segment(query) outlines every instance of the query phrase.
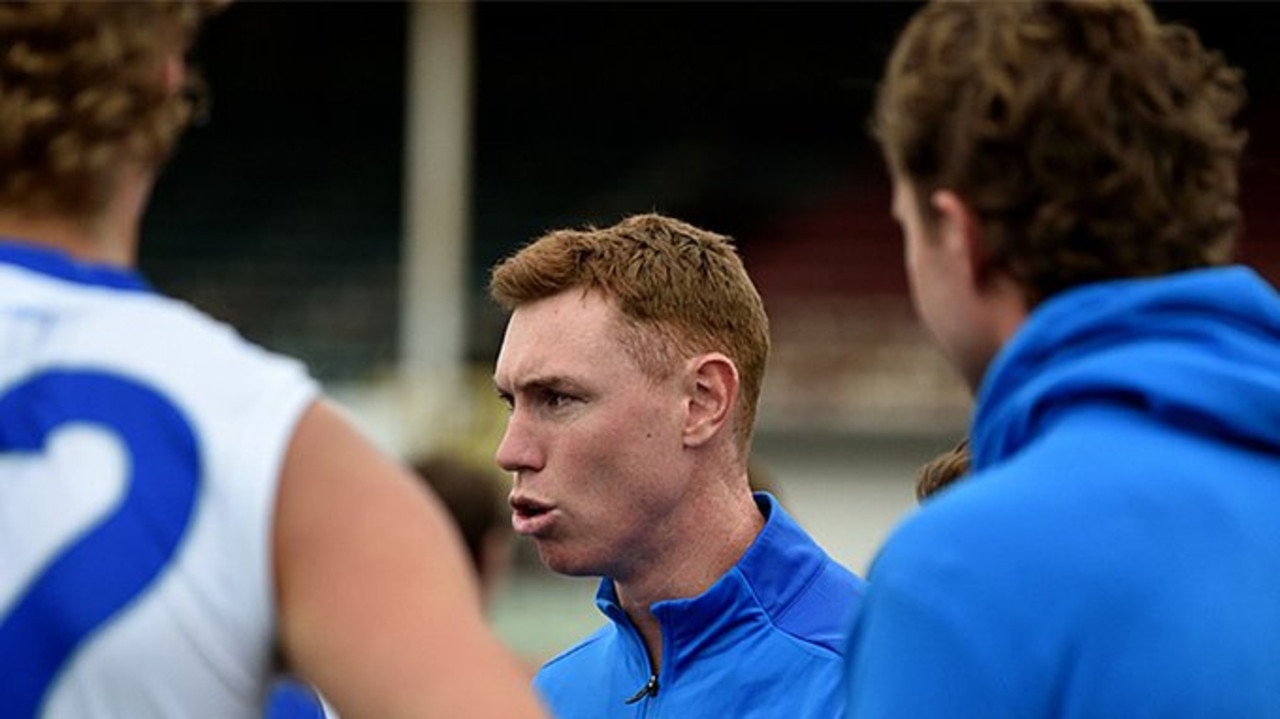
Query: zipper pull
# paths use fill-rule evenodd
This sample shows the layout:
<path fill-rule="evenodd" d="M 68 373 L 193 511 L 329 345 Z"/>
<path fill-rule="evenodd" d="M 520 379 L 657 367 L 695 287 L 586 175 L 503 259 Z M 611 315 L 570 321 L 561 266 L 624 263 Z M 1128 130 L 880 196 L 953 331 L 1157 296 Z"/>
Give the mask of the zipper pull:
<path fill-rule="evenodd" d="M 631 697 L 623 702 L 628 705 L 634 704 L 649 696 L 657 696 L 659 689 L 658 678 L 656 674 L 652 674 L 649 678 L 645 685 L 640 689 Z"/>

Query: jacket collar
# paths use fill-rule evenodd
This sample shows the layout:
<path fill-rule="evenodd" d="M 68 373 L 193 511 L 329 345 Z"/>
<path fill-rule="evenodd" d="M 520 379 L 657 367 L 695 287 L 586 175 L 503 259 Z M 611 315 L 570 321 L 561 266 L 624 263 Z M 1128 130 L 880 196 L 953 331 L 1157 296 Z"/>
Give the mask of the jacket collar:
<path fill-rule="evenodd" d="M 756 629 L 761 622 L 772 623 L 798 599 L 824 565 L 826 555 L 786 512 L 769 493 L 755 493 L 756 503 L 766 520 L 759 534 L 737 563 L 703 593 L 695 597 L 660 601 L 650 607 L 662 627 L 663 641 L 662 675 L 670 681 L 685 665 L 718 646 L 732 644 L 742 635 Z M 622 634 L 638 644 L 639 636 L 618 603 L 613 581 L 604 577 L 597 590 L 596 604 L 603 613 L 619 626 Z"/>

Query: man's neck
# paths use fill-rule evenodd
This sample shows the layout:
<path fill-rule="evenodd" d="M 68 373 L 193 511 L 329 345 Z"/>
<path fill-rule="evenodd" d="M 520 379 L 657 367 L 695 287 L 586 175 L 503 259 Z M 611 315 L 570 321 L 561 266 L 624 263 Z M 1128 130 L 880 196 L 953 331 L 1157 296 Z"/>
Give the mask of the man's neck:
<path fill-rule="evenodd" d="M 135 265 L 140 221 L 151 187 L 151 175 L 136 168 L 122 169 L 112 200 L 93 218 L 80 218 L 51 213 L 42 214 L 0 210 L 0 237 L 29 242 L 63 251 L 82 261 L 127 267 Z"/>
<path fill-rule="evenodd" d="M 738 562 L 763 528 L 765 520 L 748 491 L 740 491 L 726 501 L 686 513 L 697 521 L 696 528 L 691 526 L 680 543 L 681 551 L 664 565 L 623 581 L 615 580 L 614 584 L 619 603 L 639 632 L 644 642 L 654 673 L 661 669 L 662 639 L 660 624 L 651 611 L 652 605 L 661 601 L 698 596 L 707 590 Z"/>
<path fill-rule="evenodd" d="M 7 213 L 0 213 L 0 238 L 21 241 L 62 251 L 81 261 L 129 267 L 133 262 L 132 243 L 114 242 L 101 239 L 99 233 L 79 222 L 63 218 L 19 216 Z"/>

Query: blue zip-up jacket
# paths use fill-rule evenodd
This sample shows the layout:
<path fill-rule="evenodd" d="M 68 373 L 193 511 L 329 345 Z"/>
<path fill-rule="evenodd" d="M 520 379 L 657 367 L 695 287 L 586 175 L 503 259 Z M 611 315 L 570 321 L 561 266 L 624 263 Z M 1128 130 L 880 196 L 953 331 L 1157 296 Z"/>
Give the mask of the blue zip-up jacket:
<path fill-rule="evenodd" d="M 972 431 L 973 474 L 926 504 L 893 533 L 873 564 L 868 593 L 852 639 L 849 679 L 849 715 L 858 719 L 928 717 L 1117 719 L 1235 717 L 1280 717 L 1280 299 L 1266 282 L 1242 266 L 1088 285 L 1057 296 L 1040 306 L 994 360 L 980 387 Z"/>
<path fill-rule="evenodd" d="M 595 719 L 629 717 L 684 719 L 829 719 L 841 716 L 842 659 L 849 626 L 864 589 L 863 581 L 828 556 L 767 493 L 756 493 L 756 501 L 767 518 L 764 527 L 738 563 L 698 597 L 658 602 L 651 607 L 662 628 L 663 652 L 660 671 L 654 678 L 640 636 L 617 602 L 612 581 L 603 579 L 595 601 L 610 622 L 575 646 L 549 661 L 535 677 L 535 686 L 558 719 Z"/>

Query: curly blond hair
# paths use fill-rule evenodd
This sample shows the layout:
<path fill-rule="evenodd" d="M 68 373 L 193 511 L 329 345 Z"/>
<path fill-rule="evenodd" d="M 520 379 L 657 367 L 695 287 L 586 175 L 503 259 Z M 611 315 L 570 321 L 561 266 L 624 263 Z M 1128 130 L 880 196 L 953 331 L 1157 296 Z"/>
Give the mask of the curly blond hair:
<path fill-rule="evenodd" d="M 1227 262 L 1232 258 L 1239 223 L 1238 168 L 1246 135 L 1234 125 L 1245 98 L 1242 73 L 1216 52 L 1205 49 L 1192 29 L 1160 22 L 1142 0 L 1029 0 L 1017 2 L 971 2 L 936 0 L 917 13 L 898 40 L 879 92 L 871 126 L 894 175 L 911 182 L 927 219 L 930 215 L 927 199 L 939 188 L 954 190 L 982 222 L 984 246 L 993 265 L 1019 281 L 1031 306 L 1062 290 L 1096 280 L 1157 275 Z"/>
<path fill-rule="evenodd" d="M 152 171 L 164 163 L 198 106 L 202 87 L 195 73 L 186 73 L 183 87 L 175 88 L 166 76 L 168 63 L 188 51 L 202 19 L 217 7 L 217 3 L 173 0 L 110 2 L 32 0 L 0 2 L 0 208 L 36 215 L 53 214 L 88 220 L 100 212 L 113 192 L 121 165 L 133 164 Z"/>

